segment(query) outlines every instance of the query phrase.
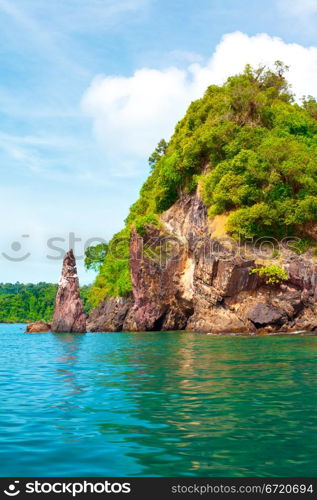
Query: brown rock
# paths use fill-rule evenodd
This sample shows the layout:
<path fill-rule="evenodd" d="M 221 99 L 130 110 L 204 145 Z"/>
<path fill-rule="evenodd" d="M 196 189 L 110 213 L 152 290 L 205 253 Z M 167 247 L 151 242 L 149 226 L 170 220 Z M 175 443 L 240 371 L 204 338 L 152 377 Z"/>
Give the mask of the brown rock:
<path fill-rule="evenodd" d="M 58 333 L 68 332 L 73 333 L 82 333 L 86 332 L 86 318 L 79 292 L 79 283 L 77 273 L 75 257 L 72 250 L 69 250 L 66 254 L 63 263 L 63 267 L 56 298 L 55 311 L 52 326 L 52 331 Z"/>
<path fill-rule="evenodd" d="M 143 239 L 134 231 L 130 243 L 130 265 L 133 290 L 133 300 L 111 299 L 103 303 L 91 315 L 93 327 L 105 331 L 122 329 L 132 331 L 163 330 L 179 330 L 183 329 L 206 332 L 254 332 L 255 328 L 267 331 L 292 331 L 296 329 L 317 329 L 317 265 L 308 254 L 298 255 L 286 246 L 280 248 L 278 260 L 263 254 L 262 250 L 248 245 L 240 245 L 226 236 L 217 236 L 207 216 L 207 211 L 198 194 L 182 196 L 172 207 L 162 214 L 160 228 L 147 226 Z M 262 267 L 273 263 L 281 266 L 287 271 L 289 278 L 286 282 L 272 286 L 266 284 L 264 279 L 251 272 L 255 267 Z"/>
<path fill-rule="evenodd" d="M 27 326 L 25 334 L 26 333 L 43 333 L 50 332 L 51 330 L 51 325 L 45 322 L 41 321 L 35 321 L 37 322 L 28 323 Z"/>
<path fill-rule="evenodd" d="M 113 332 L 122 330 L 124 321 L 129 310 L 133 304 L 133 300 L 130 296 L 129 298 L 113 298 L 103 301 L 90 315 L 87 322 L 87 327 L 93 332 Z"/>
<path fill-rule="evenodd" d="M 205 310 L 201 307 L 190 317 L 186 327 L 187 330 L 202 332 L 217 333 L 243 333 L 252 331 L 252 328 L 248 321 L 244 321 L 237 316 L 237 314 L 222 306 L 213 306 L 208 308 L 208 305 Z"/>
<path fill-rule="evenodd" d="M 127 315 L 123 327 L 126 331 L 152 331 L 165 329 L 176 330 L 184 328 L 191 310 L 191 305 L 187 299 L 177 295 L 181 277 L 181 272 L 184 268 L 184 260 L 185 252 L 181 242 L 172 240 L 166 241 L 166 234 L 162 234 L 156 227 L 151 227 L 143 239 L 134 231 L 132 235 L 130 247 L 130 261 L 134 303 Z"/>
<path fill-rule="evenodd" d="M 278 308 L 271 305 L 258 303 L 247 311 L 247 318 L 258 328 L 276 324 L 276 325 L 280 325 L 284 324 L 287 319 L 287 315 L 283 310 Z"/>
<path fill-rule="evenodd" d="M 317 329 L 317 307 L 313 307 L 315 308 L 309 308 L 305 309 L 302 313 L 295 321 L 292 330 L 311 331 L 316 331 Z"/>

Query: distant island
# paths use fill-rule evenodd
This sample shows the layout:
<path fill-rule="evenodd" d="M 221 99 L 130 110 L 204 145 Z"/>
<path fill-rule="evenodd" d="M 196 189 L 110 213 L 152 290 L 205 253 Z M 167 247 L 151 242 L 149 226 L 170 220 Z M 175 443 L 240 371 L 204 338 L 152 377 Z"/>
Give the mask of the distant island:
<path fill-rule="evenodd" d="M 16 283 L 0 283 L 0 323 L 24 323 L 38 321 L 44 321 L 51 322 L 54 311 L 56 294 L 58 285 L 56 284 L 41 282 L 37 284 L 23 284 L 18 282 Z M 83 286 L 80 290 L 81 295 L 86 311 L 89 312 L 89 306 L 87 302 L 88 286 Z"/>

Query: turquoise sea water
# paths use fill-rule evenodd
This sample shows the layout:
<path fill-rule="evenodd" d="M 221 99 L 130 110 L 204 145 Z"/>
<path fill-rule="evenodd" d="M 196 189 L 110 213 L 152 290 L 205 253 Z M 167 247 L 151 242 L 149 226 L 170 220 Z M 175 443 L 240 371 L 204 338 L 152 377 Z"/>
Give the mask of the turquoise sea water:
<path fill-rule="evenodd" d="M 235 337 L 219 337 L 187 333 L 94 333 L 82 335 L 24 334 L 24 325 L 0 325 L 0 384 L 1 389 L 0 426 L 0 476 L 317 476 L 317 336 Z"/>

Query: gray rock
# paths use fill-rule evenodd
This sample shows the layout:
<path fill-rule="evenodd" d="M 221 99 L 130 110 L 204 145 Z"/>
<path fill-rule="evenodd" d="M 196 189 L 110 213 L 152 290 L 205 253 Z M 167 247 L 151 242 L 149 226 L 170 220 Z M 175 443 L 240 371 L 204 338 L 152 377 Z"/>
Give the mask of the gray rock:
<path fill-rule="evenodd" d="M 133 298 L 111 298 L 111 299 L 103 301 L 90 315 L 88 319 L 87 326 L 92 332 L 110 332 L 121 331 L 127 314 L 133 303 Z"/>
<path fill-rule="evenodd" d="M 257 327 L 263 327 L 269 325 L 282 325 L 287 319 L 287 315 L 283 310 L 268 304 L 263 304 L 259 303 L 261 304 L 257 304 L 248 310 L 247 314 L 247 318 Z"/>

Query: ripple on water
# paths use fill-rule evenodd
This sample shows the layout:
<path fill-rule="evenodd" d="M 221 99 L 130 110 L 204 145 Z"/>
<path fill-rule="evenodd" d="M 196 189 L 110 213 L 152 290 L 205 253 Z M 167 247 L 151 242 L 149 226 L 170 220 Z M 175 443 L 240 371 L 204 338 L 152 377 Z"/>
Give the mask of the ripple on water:
<path fill-rule="evenodd" d="M 0 426 L 1 440 L 0 455 L 2 476 L 293 476 L 316 476 L 315 459 L 317 452 L 316 377 L 317 336 L 313 335 L 236 336 L 202 335 L 187 333 L 158 333 L 136 334 L 124 333 L 73 335 L 23 335 L 21 325 L 0 325 L 0 385 L 1 389 Z"/>

